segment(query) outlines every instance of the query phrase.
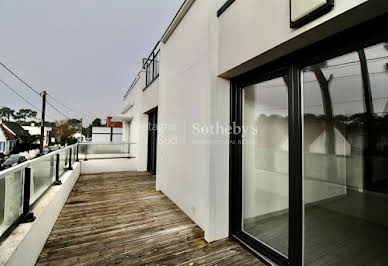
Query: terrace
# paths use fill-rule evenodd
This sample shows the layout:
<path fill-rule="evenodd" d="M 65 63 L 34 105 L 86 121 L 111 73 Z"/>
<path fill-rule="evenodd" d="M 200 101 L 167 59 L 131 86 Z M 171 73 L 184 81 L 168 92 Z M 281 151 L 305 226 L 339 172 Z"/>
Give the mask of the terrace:
<path fill-rule="evenodd" d="M 146 172 L 130 171 L 136 158 L 132 155 L 136 145 L 127 143 L 114 144 L 76 144 L 22 164 L 0 173 L 2 205 L 0 225 L 1 241 L 0 264 L 13 265 L 66 265 L 83 264 L 92 265 L 129 264 L 133 265 L 148 264 L 173 265 L 181 264 L 194 265 L 212 264 L 223 265 L 237 264 L 242 265 L 261 265 L 260 261 L 244 248 L 232 240 L 226 239 L 210 243 L 205 242 L 203 231 L 163 194 L 155 190 L 155 177 Z"/>

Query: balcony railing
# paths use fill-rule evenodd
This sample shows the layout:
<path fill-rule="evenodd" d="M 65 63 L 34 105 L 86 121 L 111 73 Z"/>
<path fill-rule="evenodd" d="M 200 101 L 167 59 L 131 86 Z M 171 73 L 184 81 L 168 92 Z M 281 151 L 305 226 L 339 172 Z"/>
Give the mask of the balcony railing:
<path fill-rule="evenodd" d="M 135 153 L 136 143 L 79 143 L 79 159 L 82 160 L 96 159 L 123 158 L 135 158 Z"/>
<path fill-rule="evenodd" d="M 72 145 L 18 165 L 0 172 L 0 242 L 4 239 L 15 229 L 18 224 L 28 222 L 34 221 L 34 215 L 30 211 L 34 205 L 48 190 L 52 186 L 61 185 L 61 177 L 67 170 L 73 170 L 72 165 L 73 162 L 81 160 L 118 158 L 134 158 L 135 151 L 134 144 L 126 143 L 111 143 L 105 144 L 83 143 Z"/>
<path fill-rule="evenodd" d="M 160 42 L 158 42 L 147 59 L 144 62 L 143 68 L 146 70 L 146 86 L 145 88 L 153 82 L 159 75 L 159 66 Z"/>

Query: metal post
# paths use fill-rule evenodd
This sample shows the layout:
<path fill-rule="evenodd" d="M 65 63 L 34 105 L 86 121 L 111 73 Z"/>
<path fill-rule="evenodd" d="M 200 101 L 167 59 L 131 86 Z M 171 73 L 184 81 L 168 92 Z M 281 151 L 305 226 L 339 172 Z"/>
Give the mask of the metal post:
<path fill-rule="evenodd" d="M 56 173 L 54 185 L 59 186 L 57 185 L 62 185 L 62 183 L 59 178 L 59 174 L 60 160 L 60 154 L 56 154 Z"/>
<path fill-rule="evenodd" d="M 31 211 L 30 213 L 30 195 L 31 175 L 31 168 L 25 168 L 24 186 L 23 201 L 23 217 L 21 223 L 29 223 L 34 221 L 36 217 L 34 215 Z"/>
<path fill-rule="evenodd" d="M 43 154 L 44 143 L 45 135 L 44 129 L 45 127 L 45 120 L 46 102 L 46 91 L 43 91 L 42 94 L 42 110 L 41 125 L 41 129 L 40 146 L 40 156 L 44 155 Z"/>
<path fill-rule="evenodd" d="M 88 146 L 89 145 L 85 144 L 85 157 L 84 161 L 88 161 L 87 156 L 88 150 Z"/>
<path fill-rule="evenodd" d="M 77 144 L 76 153 L 76 162 L 79 162 L 79 144 Z"/>
<path fill-rule="evenodd" d="M 72 165 L 72 148 L 69 149 L 70 153 L 69 160 L 69 165 L 68 170 L 73 170 Z"/>

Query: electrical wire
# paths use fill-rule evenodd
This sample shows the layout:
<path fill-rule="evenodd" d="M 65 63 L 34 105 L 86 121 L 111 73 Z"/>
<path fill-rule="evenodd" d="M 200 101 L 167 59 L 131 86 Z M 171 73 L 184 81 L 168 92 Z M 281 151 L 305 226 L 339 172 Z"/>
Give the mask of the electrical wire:
<path fill-rule="evenodd" d="M 42 113 L 42 111 L 37 107 L 33 104 L 20 94 L 13 88 L 7 84 L 7 83 L 0 79 L 0 82 L 6 87 L 19 97 L 33 108 L 40 113 Z M 49 118 L 54 120 L 56 119 L 54 119 L 46 114 Z"/>
<path fill-rule="evenodd" d="M 48 93 L 47 92 L 47 96 L 51 98 L 51 99 L 59 104 L 69 111 L 75 114 L 79 114 L 82 118 L 83 117 L 91 118 L 91 116 L 85 114 L 75 110 L 69 107 L 52 95 Z"/>
<path fill-rule="evenodd" d="M 35 93 L 39 95 L 40 97 L 41 95 L 41 93 L 34 89 L 21 78 L 11 70 L 4 64 L 1 61 L 0 64 L 1 65 L 10 73 L 25 85 Z"/>
<path fill-rule="evenodd" d="M 54 106 L 49 102 L 46 100 L 46 103 L 57 112 L 63 116 L 68 119 L 72 119 L 71 118 L 62 112 L 60 111 Z"/>
<path fill-rule="evenodd" d="M 30 85 L 25 81 L 18 75 L 5 65 L 4 63 L 0 62 L 1 67 L 2 66 L 10 73 L 26 86 L 35 93 L 40 96 L 42 96 L 42 93 L 41 93 L 36 90 Z M 70 117 L 66 115 L 53 105 L 46 100 L 46 103 L 50 106 L 57 112 L 63 116 L 69 119 L 71 119 Z M 7 85 L 7 84 L 2 81 L 5 86 L 6 86 L 10 89 L 25 101 L 32 106 L 34 106 L 32 104 L 27 101 L 24 97 L 19 94 L 13 89 Z M 54 100 L 59 103 L 66 108 L 70 110 L 72 110 L 63 104 L 61 103 L 52 96 L 48 94 L 45 95 L 47 95 Z M 40 110 L 35 107 L 34 108 L 38 110 Z"/>

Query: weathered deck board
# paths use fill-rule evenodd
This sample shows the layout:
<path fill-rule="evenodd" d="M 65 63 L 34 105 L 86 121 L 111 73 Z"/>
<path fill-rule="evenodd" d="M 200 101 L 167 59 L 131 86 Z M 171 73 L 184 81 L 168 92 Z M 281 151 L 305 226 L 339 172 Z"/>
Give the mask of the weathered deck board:
<path fill-rule="evenodd" d="M 180 210 L 176 205 L 160 192 L 155 191 L 155 179 L 147 173 L 129 172 L 115 173 L 81 176 L 75 186 L 60 215 L 38 260 L 37 265 L 139 265 L 149 264 L 155 265 L 265 265 L 234 241 L 227 239 L 208 244 L 203 237 L 203 231 Z"/>

